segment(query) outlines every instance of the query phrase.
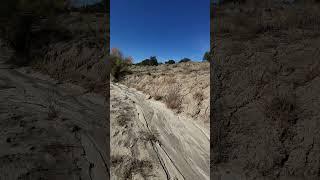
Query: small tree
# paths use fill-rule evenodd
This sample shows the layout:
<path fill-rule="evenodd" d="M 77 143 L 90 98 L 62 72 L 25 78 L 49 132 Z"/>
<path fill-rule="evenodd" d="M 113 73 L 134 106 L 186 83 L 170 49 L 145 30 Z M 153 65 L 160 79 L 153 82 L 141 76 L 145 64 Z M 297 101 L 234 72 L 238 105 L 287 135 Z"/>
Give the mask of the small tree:
<path fill-rule="evenodd" d="M 146 59 L 139 63 L 137 63 L 137 65 L 152 66 L 157 66 L 158 64 L 158 62 L 156 56 L 151 56 L 150 59 Z"/>
<path fill-rule="evenodd" d="M 128 67 L 129 66 L 132 64 L 133 60 L 133 58 L 129 56 L 130 57 L 124 57 L 123 53 L 117 48 L 112 48 L 111 51 L 109 61 L 110 59 L 111 70 L 111 74 L 114 78 L 116 82 L 117 81 L 125 75 L 129 73 L 130 73 L 130 71 Z"/>
<path fill-rule="evenodd" d="M 118 58 L 123 59 L 123 53 L 117 48 L 112 48 L 110 54 L 111 56 L 118 57 Z"/>
<path fill-rule="evenodd" d="M 179 63 L 188 62 L 192 60 L 188 58 L 184 58 L 180 60 Z"/>
<path fill-rule="evenodd" d="M 207 53 L 206 51 L 203 57 L 203 61 L 210 61 L 210 54 L 207 50 Z"/>
<path fill-rule="evenodd" d="M 175 61 L 173 60 L 168 60 L 168 61 L 164 63 L 166 64 L 175 64 Z"/>
<path fill-rule="evenodd" d="M 155 66 L 158 65 L 158 61 L 156 56 L 151 56 L 150 59 L 150 64 L 151 66 Z"/>
<path fill-rule="evenodd" d="M 154 65 L 157 66 L 158 64 L 158 62 L 156 56 L 151 56 L 150 59 L 150 63 L 148 63 L 152 66 Z"/>

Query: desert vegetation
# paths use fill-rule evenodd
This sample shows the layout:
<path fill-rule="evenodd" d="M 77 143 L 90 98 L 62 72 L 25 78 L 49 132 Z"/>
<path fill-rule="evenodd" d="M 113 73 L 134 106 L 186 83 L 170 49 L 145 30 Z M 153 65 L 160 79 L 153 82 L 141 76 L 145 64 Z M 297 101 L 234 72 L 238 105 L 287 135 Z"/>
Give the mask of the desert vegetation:
<path fill-rule="evenodd" d="M 111 67 L 111 74 L 115 81 L 117 81 L 124 76 L 129 73 L 130 73 L 129 66 L 132 65 L 133 61 L 133 58 L 131 57 L 124 57 L 122 53 L 119 49 L 115 48 L 114 47 L 111 51 L 111 53 L 109 59 Z"/>
<path fill-rule="evenodd" d="M 169 107 L 167 108 L 174 109 L 178 109 L 176 110 L 180 111 L 181 105 L 181 97 L 179 93 L 179 89 L 176 87 L 171 87 L 168 93 L 169 94 L 166 94 L 164 99 L 166 104 Z"/>
<path fill-rule="evenodd" d="M 141 174 L 142 178 L 146 178 L 152 176 L 148 173 L 150 173 L 150 170 L 152 170 L 153 166 L 151 162 L 147 160 L 132 159 L 129 157 L 116 155 L 111 157 L 111 161 L 112 165 L 114 168 L 118 167 L 117 172 L 115 172 L 116 175 L 124 179 L 132 179 L 135 173 L 136 174 Z"/>
<path fill-rule="evenodd" d="M 148 59 L 146 59 L 138 63 L 136 63 L 136 65 L 149 66 L 157 66 L 159 64 L 157 59 L 156 56 L 152 56 Z"/>
<path fill-rule="evenodd" d="M 209 69 L 209 64 L 207 61 L 197 62 L 188 61 L 180 63 L 175 63 L 173 59 L 170 63 L 160 64 L 156 66 L 143 65 L 134 66 L 128 66 L 131 73 L 126 75 L 119 82 L 143 92 L 155 100 L 163 102 L 169 109 L 171 109 L 177 113 L 181 113 L 189 116 L 203 123 L 204 122 L 209 123 L 209 83 L 209 78 L 210 74 Z M 208 123 L 206 128 L 209 128 Z"/>

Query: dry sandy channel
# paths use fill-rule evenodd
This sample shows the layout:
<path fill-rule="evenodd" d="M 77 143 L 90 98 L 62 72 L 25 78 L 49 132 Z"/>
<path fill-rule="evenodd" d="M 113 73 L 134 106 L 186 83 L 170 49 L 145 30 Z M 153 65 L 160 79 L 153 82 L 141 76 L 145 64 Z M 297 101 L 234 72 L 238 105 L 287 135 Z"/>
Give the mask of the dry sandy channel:
<path fill-rule="evenodd" d="M 111 179 L 180 179 L 192 180 L 196 179 L 203 180 L 209 179 L 210 175 L 210 141 L 209 137 L 210 132 L 206 129 L 198 125 L 194 120 L 175 113 L 169 109 L 162 103 L 154 100 L 141 92 L 117 83 L 111 83 L 111 161 L 112 159 Z"/>

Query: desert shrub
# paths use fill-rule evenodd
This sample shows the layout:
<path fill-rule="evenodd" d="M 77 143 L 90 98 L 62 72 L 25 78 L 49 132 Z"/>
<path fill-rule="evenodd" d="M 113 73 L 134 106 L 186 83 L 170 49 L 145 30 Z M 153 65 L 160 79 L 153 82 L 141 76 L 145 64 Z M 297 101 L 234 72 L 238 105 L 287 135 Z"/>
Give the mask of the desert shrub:
<path fill-rule="evenodd" d="M 164 63 L 166 64 L 175 64 L 175 61 L 173 60 L 168 60 L 168 61 Z"/>
<path fill-rule="evenodd" d="M 179 63 L 188 62 L 190 62 L 192 60 L 188 58 L 184 58 L 180 60 Z"/>
<path fill-rule="evenodd" d="M 210 56 L 211 58 L 210 53 L 210 51 L 209 53 L 208 51 L 204 53 L 203 57 L 203 61 L 210 61 Z"/>
<path fill-rule="evenodd" d="M 127 125 L 130 120 L 129 117 L 128 117 L 124 115 L 121 115 L 117 117 L 117 122 L 119 126 L 123 127 L 123 126 Z"/>
<path fill-rule="evenodd" d="M 125 75 L 130 73 L 129 67 L 128 69 L 129 64 L 125 63 L 126 62 L 122 59 L 118 57 L 110 57 L 111 65 L 111 74 L 114 78 L 117 81 Z"/>
<path fill-rule="evenodd" d="M 122 174 L 123 178 L 128 179 L 133 179 L 133 175 L 137 173 L 143 174 L 141 175 L 144 177 L 148 177 L 151 170 L 152 170 L 153 166 L 151 162 L 147 160 L 132 159 L 132 160 L 128 161 L 130 162 L 126 164 L 124 169 L 127 170 Z"/>
<path fill-rule="evenodd" d="M 139 63 L 137 63 L 137 65 L 148 66 L 157 66 L 158 64 L 158 62 L 155 56 L 152 56 L 148 59 L 146 59 Z"/>
<path fill-rule="evenodd" d="M 180 110 L 181 106 L 181 98 L 179 92 L 177 88 L 174 88 L 170 89 L 168 93 L 165 97 L 164 99 L 166 104 L 168 108 Z"/>
<path fill-rule="evenodd" d="M 140 138 L 145 141 L 151 142 L 152 143 L 159 142 L 159 134 L 155 129 L 153 132 L 149 131 L 140 131 Z"/>
<path fill-rule="evenodd" d="M 199 92 L 196 92 L 193 96 L 194 99 L 198 101 L 202 101 L 204 98 L 204 97 L 203 93 Z"/>
<path fill-rule="evenodd" d="M 119 49 L 115 48 L 114 47 L 111 51 L 110 57 L 109 58 L 111 66 L 111 74 L 114 78 L 116 82 L 117 81 L 121 78 L 127 74 L 131 73 L 131 72 L 128 67 L 132 64 L 132 58 L 130 57 L 124 57 L 122 53 Z"/>
<path fill-rule="evenodd" d="M 115 168 L 114 170 L 116 175 L 122 178 L 127 179 L 132 179 L 134 175 L 138 173 L 142 175 L 145 178 L 150 176 L 150 172 L 153 168 L 153 166 L 151 162 L 147 160 L 143 160 L 137 159 L 136 158 L 125 155 L 112 155 L 111 158 L 111 167 Z M 119 168 L 116 167 L 121 167 Z"/>
<path fill-rule="evenodd" d="M 130 65 L 134 64 L 133 63 L 133 59 L 130 55 L 129 57 L 125 57 L 124 59 L 124 63 Z"/>
<path fill-rule="evenodd" d="M 122 163 L 123 163 L 125 157 L 118 155 L 112 155 L 111 158 L 111 166 L 114 167 Z"/>

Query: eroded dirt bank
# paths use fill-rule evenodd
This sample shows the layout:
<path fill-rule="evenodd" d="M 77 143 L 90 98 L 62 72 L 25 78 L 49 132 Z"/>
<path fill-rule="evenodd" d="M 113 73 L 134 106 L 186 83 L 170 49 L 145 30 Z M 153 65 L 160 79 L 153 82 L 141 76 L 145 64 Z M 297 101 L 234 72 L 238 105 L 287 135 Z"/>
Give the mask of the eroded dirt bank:
<path fill-rule="evenodd" d="M 191 119 L 182 115 L 178 115 L 166 107 L 163 103 L 155 101 L 143 93 L 120 84 L 111 83 L 111 140 L 111 158 L 112 166 L 111 171 L 112 179 L 144 179 L 209 179 L 210 170 L 209 159 L 210 154 L 209 145 L 209 131 L 198 125 Z"/>
<path fill-rule="evenodd" d="M 108 179 L 109 174 L 107 154 L 108 154 L 106 137 L 108 137 L 108 131 L 105 119 L 106 115 L 106 110 L 103 96 L 91 93 L 87 93 L 83 88 L 70 84 L 60 83 L 44 75 L 32 71 L 30 67 L 20 68 L 11 68 L 3 62 L 10 57 L 10 52 L 1 48 L 0 59 L 0 126 L 1 131 L 0 144 L 0 179 L 4 179 L 8 180 L 15 179 L 80 179 L 95 180 Z"/>
<path fill-rule="evenodd" d="M 211 171 L 218 176 L 227 172 L 236 179 L 289 179 L 320 179 L 320 116 L 319 112 L 320 102 L 320 76 L 319 51 L 320 43 L 319 26 L 319 3 L 301 1 L 292 4 L 273 1 L 252 1 L 254 5 L 247 4 L 239 5 L 227 4 L 216 7 L 215 15 L 211 17 L 214 34 L 212 44 L 214 55 L 214 65 L 211 70 L 214 75 L 211 82 L 212 89 L 211 93 L 212 115 L 211 123 L 213 127 L 212 134 L 212 164 L 215 168 Z"/>
<path fill-rule="evenodd" d="M 200 125 L 208 129 L 210 125 L 210 120 L 209 116 L 210 112 L 210 93 L 209 95 L 210 87 L 210 66 L 209 62 L 186 62 L 188 63 L 166 64 L 155 66 L 132 66 L 129 68 L 132 73 L 126 76 L 120 82 L 130 87 L 140 90 L 149 95 L 154 99 L 165 103 L 167 107 L 178 113 L 180 113 L 193 119 Z"/>

